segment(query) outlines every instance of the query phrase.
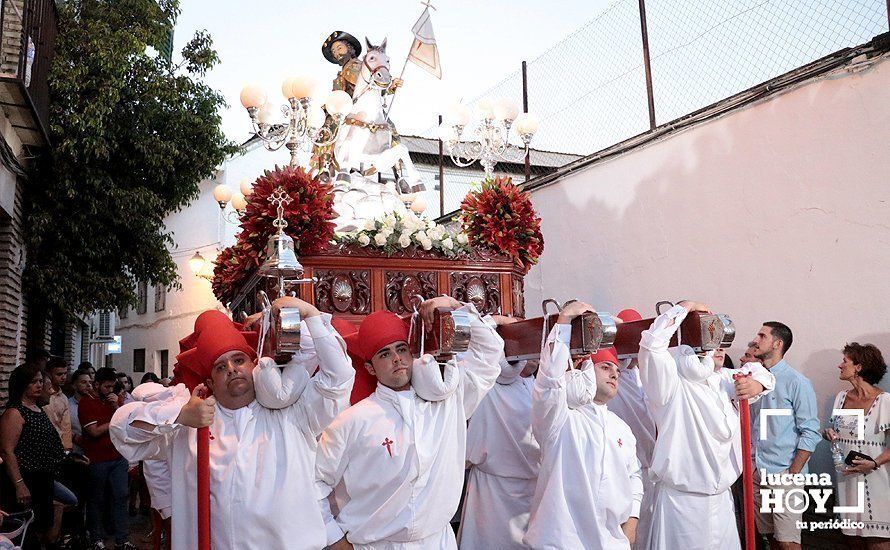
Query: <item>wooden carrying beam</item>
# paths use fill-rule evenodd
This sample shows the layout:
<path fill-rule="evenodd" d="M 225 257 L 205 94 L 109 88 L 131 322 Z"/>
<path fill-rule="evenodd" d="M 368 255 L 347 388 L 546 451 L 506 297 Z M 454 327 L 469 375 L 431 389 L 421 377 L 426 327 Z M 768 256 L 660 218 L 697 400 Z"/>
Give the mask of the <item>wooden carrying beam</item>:
<path fill-rule="evenodd" d="M 432 327 L 427 327 L 418 313 L 403 318 L 409 326 L 409 346 L 413 355 L 417 358 L 423 354 L 429 354 L 437 358 L 446 358 L 467 350 L 470 342 L 470 318 L 467 312 L 454 310 L 447 308 L 435 308 L 434 313 L 434 319 Z"/>
<path fill-rule="evenodd" d="M 572 355 L 586 355 L 595 353 L 598 349 L 611 346 L 616 335 L 616 325 L 609 313 L 596 312 L 583 314 L 573 320 L 570 341 L 570 351 Z M 497 330 L 505 344 L 505 355 L 508 360 L 539 359 L 541 351 L 542 336 L 545 336 L 545 317 L 538 317 L 498 326 Z M 546 316 L 547 328 L 547 333 L 557 321 L 558 315 L 554 314 Z"/>
<path fill-rule="evenodd" d="M 697 352 L 701 352 L 730 347 L 735 337 L 735 328 L 731 319 L 726 314 L 711 314 L 699 312 L 690 312 L 681 324 L 679 329 L 670 340 L 669 348 L 682 344 L 690 346 Z M 648 329 L 655 319 L 651 318 L 619 324 L 614 344 L 619 358 L 632 357 L 638 354 L 642 332 Z"/>

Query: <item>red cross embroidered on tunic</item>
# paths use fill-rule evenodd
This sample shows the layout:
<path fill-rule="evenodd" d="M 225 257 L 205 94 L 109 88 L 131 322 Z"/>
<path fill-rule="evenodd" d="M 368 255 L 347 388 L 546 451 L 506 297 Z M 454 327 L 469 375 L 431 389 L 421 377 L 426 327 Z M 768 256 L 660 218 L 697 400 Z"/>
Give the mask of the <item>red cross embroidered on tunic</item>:
<path fill-rule="evenodd" d="M 386 447 L 388 452 L 391 457 L 393 456 L 392 454 L 391 447 L 393 443 L 389 438 L 385 438 L 385 439 L 382 444 L 382 445 Z"/>
<path fill-rule="evenodd" d="M 622 447 L 622 442 L 620 438 L 617 441 L 619 447 Z"/>

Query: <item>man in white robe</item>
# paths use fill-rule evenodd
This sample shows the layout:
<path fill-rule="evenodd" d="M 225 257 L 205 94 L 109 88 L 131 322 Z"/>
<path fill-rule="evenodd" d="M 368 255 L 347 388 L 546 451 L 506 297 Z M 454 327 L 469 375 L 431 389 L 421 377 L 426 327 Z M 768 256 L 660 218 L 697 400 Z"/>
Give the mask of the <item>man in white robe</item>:
<path fill-rule="evenodd" d="M 470 468 L 458 536 L 459 547 L 469 549 L 493 549 L 506 550 L 527 548 L 522 541 L 526 531 L 539 468 L 540 448 L 532 433 L 531 422 L 533 374 L 537 367 L 537 361 L 520 361 L 510 364 L 506 360 L 501 363 L 501 371 L 492 390 L 486 395 L 470 420 L 467 435 L 467 464 Z"/>
<path fill-rule="evenodd" d="M 732 399 L 751 399 L 774 387 L 775 378 L 759 364 L 749 364 L 743 370 L 716 369 L 710 353 L 700 359 L 689 346 L 682 345 L 668 350 L 670 339 L 690 311 L 709 311 L 707 306 L 693 302 L 682 302 L 655 319 L 649 330 L 643 332 L 640 345 L 639 364 L 641 381 L 660 435 L 655 444 L 650 473 L 656 483 L 653 513 L 648 532 L 641 534 L 643 547 L 655 550 L 694 549 L 739 549 L 740 545 L 730 488 L 742 472 L 740 420 Z M 735 373 L 752 374 L 738 380 L 732 379 Z"/>
<path fill-rule="evenodd" d="M 167 459 L 172 477 L 172 549 L 197 549 L 196 431 L 190 428 L 210 426 L 211 545 L 214 550 L 273 549 L 322 549 L 326 544 L 325 528 L 314 488 L 314 465 L 317 438 L 330 421 L 347 406 L 354 374 L 342 340 L 315 307 L 294 297 L 277 299 L 273 307 L 298 307 L 312 338 L 321 369 L 310 381 L 306 367 L 295 360 L 282 370 L 269 356 L 258 359 L 242 333 L 219 311 L 204 312 L 196 321 L 196 333 L 189 337 L 191 347 L 177 356 L 178 367 L 186 368 L 192 382 L 203 379 L 214 397 L 203 399 L 197 395 L 206 388 L 199 384 L 190 395 L 185 383 L 170 387 L 150 402 L 135 402 L 119 408 L 111 422 L 111 437 L 119 451 L 129 460 Z M 290 405 L 275 410 L 264 407 L 256 399 L 259 388 L 290 389 L 299 396 Z M 267 396 L 272 403 L 285 397 L 274 394 Z"/>
<path fill-rule="evenodd" d="M 354 339 L 348 339 L 350 352 L 365 361 L 365 367 L 379 380 L 375 392 L 339 415 L 325 431 L 319 443 L 316 467 L 319 494 L 328 525 L 328 542 L 332 549 L 455 549 L 456 541 L 449 523 L 457 508 L 462 490 L 466 449 L 466 422 L 498 377 L 503 353 L 503 341 L 494 329 L 483 321 L 473 306 L 462 304 L 449 297 L 440 297 L 421 303 L 421 314 L 429 323 L 435 307 L 458 308 L 470 314 L 471 338 L 469 349 L 444 365 L 439 365 L 430 355 L 414 358 L 407 345 L 408 331 L 401 319 L 389 312 L 374 312 L 363 321 Z M 339 511 L 331 512 L 328 494 L 335 492 Z"/>
<path fill-rule="evenodd" d="M 601 350 L 574 370 L 569 349 L 572 319 L 593 308 L 582 302 L 573 302 L 563 309 L 542 350 L 541 365 L 534 384 L 532 415 L 533 432 L 540 445 L 542 458 L 528 529 L 524 541 L 530 548 L 583 550 L 606 549 L 629 549 L 633 541 L 643 492 L 639 462 L 636 455 L 635 439 L 629 427 L 606 407 L 606 403 L 615 396 L 619 382 L 617 360 L 612 350 Z"/>
<path fill-rule="evenodd" d="M 635 356 L 621 359 L 619 367 L 619 384 L 617 394 L 608 404 L 609 410 L 613 412 L 629 426 L 636 439 L 636 451 L 641 467 L 641 474 L 644 492 L 640 512 L 638 528 L 639 533 L 647 532 L 654 499 L 654 483 L 649 473 L 656 437 L 656 426 L 648 405 L 648 399 L 643 389 L 639 374 L 638 360 Z M 616 314 L 621 322 L 641 321 L 642 317 L 636 310 L 626 309 Z M 635 548 L 643 549 L 640 536 L 635 544 Z"/>

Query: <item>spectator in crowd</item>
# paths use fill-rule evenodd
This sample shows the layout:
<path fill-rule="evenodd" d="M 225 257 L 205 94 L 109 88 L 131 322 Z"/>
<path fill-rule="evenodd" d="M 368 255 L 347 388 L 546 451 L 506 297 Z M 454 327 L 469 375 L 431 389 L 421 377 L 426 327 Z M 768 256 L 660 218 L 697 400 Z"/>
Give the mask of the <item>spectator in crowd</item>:
<path fill-rule="evenodd" d="M 88 361 L 84 361 L 78 365 L 77 370 L 82 370 L 87 371 L 94 379 L 96 372 L 96 370 L 92 363 Z"/>
<path fill-rule="evenodd" d="M 72 375 L 71 384 L 73 392 L 69 399 L 69 413 L 71 425 L 73 450 L 83 454 L 83 449 L 81 445 L 82 435 L 82 430 L 79 418 L 79 404 L 82 398 L 88 395 L 92 388 L 93 377 L 88 370 L 83 370 L 79 369 Z"/>
<path fill-rule="evenodd" d="M 772 549 L 793 550 L 801 548 L 801 534 L 798 525 L 802 520 L 802 513 L 785 506 L 781 511 L 763 512 L 761 505 L 761 490 L 768 487 L 786 492 L 799 488 L 793 484 L 768 486 L 761 483 L 761 473 L 776 474 L 786 473 L 795 474 L 808 472 L 807 462 L 820 440 L 816 394 L 809 379 L 791 367 L 784 358 L 793 341 L 792 329 L 780 322 L 770 321 L 763 324 L 749 345 L 754 357 L 775 376 L 776 384 L 773 392 L 751 405 L 751 422 L 755 461 L 754 486 L 755 516 L 757 530 L 768 538 Z M 761 410 L 791 410 L 791 415 L 771 415 L 761 423 Z M 766 428 L 766 433 L 760 433 L 762 423 Z"/>
<path fill-rule="evenodd" d="M 90 463 L 90 494 L 87 506 L 87 524 L 94 550 L 104 549 L 105 532 L 102 519 L 106 508 L 110 508 L 115 530 L 115 549 L 133 550 L 137 548 L 129 542 L 129 520 L 127 514 L 128 484 L 128 463 L 116 450 L 108 433 L 110 420 L 120 404 L 119 397 L 113 392 L 118 378 L 113 368 L 104 367 L 97 370 L 94 385 L 94 392 L 83 398 L 79 404 L 79 417 L 83 432 L 82 444 Z"/>
<path fill-rule="evenodd" d="M 40 372 L 43 379 L 42 390 L 40 397 L 37 402 L 37 405 L 42 408 L 50 404 L 51 397 L 52 393 L 51 384 L 51 380 L 48 374 L 45 370 L 41 370 Z"/>
<path fill-rule="evenodd" d="M 45 406 L 44 410 L 60 435 L 64 448 L 69 451 L 73 449 L 70 407 L 69 400 L 61 390 L 68 375 L 68 366 L 63 359 L 54 357 L 48 362 L 46 372 L 49 376 L 50 382 L 50 391 L 49 404 Z"/>
<path fill-rule="evenodd" d="M 116 392 L 121 399 L 121 405 L 126 404 L 134 401 L 133 397 L 131 393 L 134 387 L 132 378 L 126 373 L 119 372 L 117 375 L 117 381 Z"/>
<path fill-rule="evenodd" d="M 140 384 L 148 383 L 146 382 L 160 383 L 160 380 L 157 375 L 151 372 L 147 372 L 142 376 Z"/>
<path fill-rule="evenodd" d="M 0 450 L 12 489 L 3 493 L 15 492 L 15 503 L 19 509 L 33 508 L 35 516 L 34 528 L 44 544 L 55 543 L 48 536 L 54 519 L 53 506 L 53 489 L 56 470 L 64 454 L 64 449 L 59 435 L 47 415 L 37 403 L 43 394 L 44 377 L 42 373 L 35 364 L 27 364 L 14 369 L 9 380 L 9 397 L 6 410 L 0 418 Z M 36 544 L 33 540 L 28 544 Z"/>
<path fill-rule="evenodd" d="M 31 351 L 28 355 L 28 358 L 26 362 L 35 366 L 41 371 L 45 371 L 48 363 L 52 355 L 48 351 L 41 349 Z"/>
<path fill-rule="evenodd" d="M 850 383 L 852 388 L 838 392 L 832 409 L 862 410 L 864 415 L 864 429 L 860 438 L 859 427 L 860 417 L 851 414 L 832 416 L 831 427 L 823 431 L 823 436 L 832 443 L 832 452 L 847 458 L 852 451 L 861 454 L 846 464 L 835 464 L 843 470 L 838 472 L 838 506 L 861 507 L 859 485 L 865 484 L 865 502 L 861 512 L 841 512 L 841 518 L 862 526 L 862 529 L 842 528 L 843 533 L 851 538 L 856 547 L 878 550 L 890 548 L 890 472 L 890 400 L 890 396 L 877 386 L 886 373 L 887 366 L 880 350 L 875 345 L 852 342 L 844 347 L 842 361 L 838 366 L 840 380 Z"/>

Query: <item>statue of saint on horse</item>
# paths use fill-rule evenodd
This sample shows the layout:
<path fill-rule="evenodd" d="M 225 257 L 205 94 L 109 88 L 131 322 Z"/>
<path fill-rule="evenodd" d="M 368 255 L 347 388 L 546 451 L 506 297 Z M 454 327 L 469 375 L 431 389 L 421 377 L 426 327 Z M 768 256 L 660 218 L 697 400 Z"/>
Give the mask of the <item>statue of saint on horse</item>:
<path fill-rule="evenodd" d="M 341 69 L 334 81 L 334 89 L 342 89 L 353 96 L 353 109 L 344 122 L 333 150 L 335 167 L 343 172 L 360 172 L 365 176 L 395 170 L 398 176 L 398 189 L 405 193 L 417 192 L 423 189 L 421 177 L 412 162 L 406 147 L 400 143 L 396 128 L 385 114 L 385 96 L 394 93 L 402 84 L 401 80 L 391 76 L 385 40 L 379 45 L 373 45 L 366 39 L 366 50 L 364 56 L 359 57 L 363 47 L 353 36 L 338 30 L 326 39 L 322 51 L 327 59 L 340 65 Z"/>

